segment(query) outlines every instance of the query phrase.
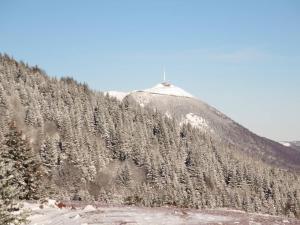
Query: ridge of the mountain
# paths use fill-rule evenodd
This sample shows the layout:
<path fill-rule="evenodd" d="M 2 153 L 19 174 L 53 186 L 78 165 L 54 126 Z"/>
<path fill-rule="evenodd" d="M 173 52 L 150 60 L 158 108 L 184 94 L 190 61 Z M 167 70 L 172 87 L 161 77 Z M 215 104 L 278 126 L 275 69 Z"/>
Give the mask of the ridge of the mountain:
<path fill-rule="evenodd" d="M 163 114 L 169 118 L 174 118 L 181 127 L 184 124 L 189 124 L 193 127 L 198 129 L 205 133 L 208 133 L 215 138 L 219 140 L 233 145 L 252 155 L 258 155 L 273 164 L 284 165 L 284 167 L 299 167 L 300 155 L 294 151 L 300 148 L 295 142 L 281 142 L 279 143 L 257 135 L 252 132 L 238 123 L 234 121 L 224 114 L 208 104 L 195 97 L 186 91 L 168 82 L 164 82 L 158 84 L 151 88 L 139 91 L 132 91 L 127 93 L 117 92 L 108 92 L 110 96 L 114 97 L 121 101 L 125 98 L 131 101 L 135 101 L 141 106 L 159 110 Z M 288 164 L 294 164 L 292 166 Z"/>

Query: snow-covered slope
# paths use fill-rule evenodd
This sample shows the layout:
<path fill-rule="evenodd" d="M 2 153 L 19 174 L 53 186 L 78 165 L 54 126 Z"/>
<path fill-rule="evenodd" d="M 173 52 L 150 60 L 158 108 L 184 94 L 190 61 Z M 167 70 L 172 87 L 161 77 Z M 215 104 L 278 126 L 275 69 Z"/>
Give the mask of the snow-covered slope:
<path fill-rule="evenodd" d="M 157 94 L 168 95 L 175 96 L 188 97 L 193 98 L 194 96 L 184 90 L 169 83 L 165 82 L 163 83 L 157 84 L 157 85 L 149 89 L 144 90 L 144 92 L 152 93 L 153 94 Z"/>

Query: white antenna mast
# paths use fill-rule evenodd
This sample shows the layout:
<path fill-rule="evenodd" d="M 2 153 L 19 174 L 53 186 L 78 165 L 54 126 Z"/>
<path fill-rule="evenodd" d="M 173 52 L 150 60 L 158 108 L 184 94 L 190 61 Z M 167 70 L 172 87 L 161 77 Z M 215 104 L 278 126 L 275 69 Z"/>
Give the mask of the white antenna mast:
<path fill-rule="evenodd" d="M 163 81 L 166 82 L 166 77 L 165 68 L 163 68 Z"/>

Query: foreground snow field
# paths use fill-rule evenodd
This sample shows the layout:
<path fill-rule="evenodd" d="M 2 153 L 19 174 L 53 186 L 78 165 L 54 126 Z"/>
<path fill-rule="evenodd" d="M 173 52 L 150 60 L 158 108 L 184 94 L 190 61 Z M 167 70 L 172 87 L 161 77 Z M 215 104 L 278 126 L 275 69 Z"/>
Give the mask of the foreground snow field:
<path fill-rule="evenodd" d="M 46 205 L 40 206 L 39 204 L 33 203 L 25 203 L 24 207 L 31 210 L 30 225 L 179 225 L 218 224 L 218 225 L 223 224 L 248 224 L 252 225 L 265 224 L 300 224 L 300 221 L 294 219 L 255 214 L 248 214 L 240 211 L 228 210 L 205 210 L 179 209 L 171 207 L 153 208 L 122 206 L 105 206 L 101 205 L 97 206 L 87 205 L 83 206 L 75 203 L 71 204 L 66 204 L 67 206 L 60 209 L 52 202 L 50 202 Z"/>

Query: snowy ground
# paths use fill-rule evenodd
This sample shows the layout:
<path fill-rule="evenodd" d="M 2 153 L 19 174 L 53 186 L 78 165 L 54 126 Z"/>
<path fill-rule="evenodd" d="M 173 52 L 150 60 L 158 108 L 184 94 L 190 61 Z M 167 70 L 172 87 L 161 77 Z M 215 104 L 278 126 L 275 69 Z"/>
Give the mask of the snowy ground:
<path fill-rule="evenodd" d="M 213 224 L 221 225 L 222 224 L 238 224 L 242 225 L 247 224 L 253 225 L 266 224 L 270 225 L 273 224 L 300 224 L 300 221 L 296 220 L 257 214 L 249 214 L 238 211 L 228 210 L 205 210 L 179 209 L 171 207 L 155 208 L 150 208 L 123 206 L 95 206 L 90 205 L 82 206 L 78 204 L 66 204 L 67 206 L 60 209 L 52 203 L 45 205 L 41 208 L 39 204 L 31 203 L 25 203 L 24 207 L 31 210 L 30 225 L 186 225 Z"/>

